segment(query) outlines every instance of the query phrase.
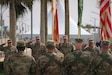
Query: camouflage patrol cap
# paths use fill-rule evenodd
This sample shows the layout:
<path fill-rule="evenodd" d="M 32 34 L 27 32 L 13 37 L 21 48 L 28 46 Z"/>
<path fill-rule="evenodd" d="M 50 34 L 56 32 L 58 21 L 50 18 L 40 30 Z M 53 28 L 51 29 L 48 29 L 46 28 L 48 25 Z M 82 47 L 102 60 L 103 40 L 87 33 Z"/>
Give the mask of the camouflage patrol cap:
<path fill-rule="evenodd" d="M 93 42 L 95 40 L 91 39 L 90 38 L 89 42 Z"/>
<path fill-rule="evenodd" d="M 40 36 L 36 36 L 36 39 L 40 39 Z"/>
<path fill-rule="evenodd" d="M 11 43 L 13 41 L 11 40 L 7 40 L 7 43 Z"/>
<path fill-rule="evenodd" d="M 89 43 L 94 43 L 94 41 L 95 40 L 91 39 L 90 38 Z"/>
<path fill-rule="evenodd" d="M 110 43 L 110 41 L 108 40 L 104 40 L 103 42 L 102 40 L 102 45 L 104 45 L 108 46 Z"/>
<path fill-rule="evenodd" d="M 46 47 L 49 48 L 54 47 L 56 45 L 54 41 L 52 40 L 48 40 L 46 44 Z"/>
<path fill-rule="evenodd" d="M 83 39 L 77 38 L 75 39 L 75 43 L 82 43 L 83 41 Z"/>
<path fill-rule="evenodd" d="M 25 47 L 25 42 L 21 40 L 17 42 L 17 47 Z"/>
<path fill-rule="evenodd" d="M 68 37 L 69 36 L 65 35 L 64 34 L 63 39 L 68 39 Z"/>

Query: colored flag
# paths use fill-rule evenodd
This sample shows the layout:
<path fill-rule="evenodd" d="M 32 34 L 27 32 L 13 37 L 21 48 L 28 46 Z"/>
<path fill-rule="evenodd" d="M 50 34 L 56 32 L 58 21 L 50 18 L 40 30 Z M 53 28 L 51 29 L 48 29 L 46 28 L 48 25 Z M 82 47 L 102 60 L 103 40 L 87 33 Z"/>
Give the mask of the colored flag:
<path fill-rule="evenodd" d="M 83 0 L 78 0 L 78 25 L 81 25 L 82 23 L 82 19 L 83 7 Z"/>
<path fill-rule="evenodd" d="M 101 29 L 101 40 L 108 40 L 112 38 L 112 19 L 111 21 L 112 17 L 111 14 L 111 10 L 110 5 L 111 7 L 110 2 L 110 0 L 100 0 L 100 23 L 101 27 L 100 25 Z"/>
<path fill-rule="evenodd" d="M 57 0 L 52 0 L 52 14 L 53 20 L 52 33 L 52 40 L 53 40 L 58 44 L 60 40 L 58 39 L 60 39 L 58 25 L 58 15 L 57 4 Z"/>

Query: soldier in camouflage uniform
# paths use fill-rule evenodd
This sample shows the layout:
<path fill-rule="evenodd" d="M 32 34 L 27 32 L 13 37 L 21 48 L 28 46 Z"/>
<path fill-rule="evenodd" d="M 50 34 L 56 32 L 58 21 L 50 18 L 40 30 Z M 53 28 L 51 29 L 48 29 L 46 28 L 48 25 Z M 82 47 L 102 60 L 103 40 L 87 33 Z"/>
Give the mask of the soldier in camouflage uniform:
<path fill-rule="evenodd" d="M 83 50 L 88 51 L 90 51 L 93 56 L 94 57 L 100 54 L 100 50 L 96 47 L 94 41 L 93 40 L 89 40 L 88 46 Z"/>
<path fill-rule="evenodd" d="M 86 73 L 87 68 L 88 70 L 87 66 L 90 64 L 91 60 L 91 56 L 92 57 L 90 52 L 88 51 L 82 51 L 83 40 L 78 38 L 76 40 L 75 38 L 75 43 L 74 43 L 76 50 L 75 50 L 71 53 L 67 54 L 67 57 L 66 55 L 63 63 L 64 65 L 64 69 L 65 75 L 85 75 Z"/>
<path fill-rule="evenodd" d="M 110 44 L 110 48 L 109 52 L 112 54 L 112 40 Z"/>
<path fill-rule="evenodd" d="M 29 43 L 27 43 L 27 47 L 31 48 L 32 50 L 32 55 L 35 59 L 35 60 L 39 59 L 37 58 L 46 53 L 46 49 L 45 44 L 42 43 L 39 35 L 38 37 L 37 35 L 36 39 L 36 43 L 32 44 L 31 42 Z"/>
<path fill-rule="evenodd" d="M 5 55 L 4 64 L 4 70 L 6 68 L 7 62 L 8 57 L 12 55 L 13 54 L 17 53 L 18 51 L 16 47 L 12 45 L 12 41 L 11 40 L 7 40 L 7 46 L 3 46 L 5 45 L 5 43 L 1 45 L 0 44 L 0 49 L 2 52 L 3 50 Z"/>
<path fill-rule="evenodd" d="M 61 51 L 64 55 L 65 57 L 68 53 L 73 52 L 74 49 L 73 44 L 72 45 L 69 41 L 68 43 L 68 37 L 69 36 L 65 35 L 63 37 L 63 43 L 59 43 L 59 45 L 57 45 L 57 49 Z"/>
<path fill-rule="evenodd" d="M 91 65 L 90 64 L 88 75 L 112 75 L 112 56 L 109 52 L 109 48 L 110 44 L 108 40 L 104 40 L 103 42 L 102 40 L 101 47 L 102 53 L 92 60 Z"/>
<path fill-rule="evenodd" d="M 48 52 L 44 55 L 39 57 L 37 63 L 37 71 L 36 69 L 37 73 L 35 74 L 40 75 L 63 75 L 63 72 L 61 68 L 61 65 L 64 59 L 64 56 L 62 56 L 58 54 L 55 52 L 56 48 L 55 49 L 56 46 L 53 40 L 49 40 L 48 42 L 47 40 L 46 47 L 48 50 Z"/>
<path fill-rule="evenodd" d="M 7 63 L 8 61 L 8 64 L 6 70 L 7 75 L 35 75 L 36 62 L 34 58 L 31 56 L 24 54 L 25 46 L 25 45 L 24 41 L 18 41 L 17 44 L 18 53 L 15 54 L 9 57 Z"/>

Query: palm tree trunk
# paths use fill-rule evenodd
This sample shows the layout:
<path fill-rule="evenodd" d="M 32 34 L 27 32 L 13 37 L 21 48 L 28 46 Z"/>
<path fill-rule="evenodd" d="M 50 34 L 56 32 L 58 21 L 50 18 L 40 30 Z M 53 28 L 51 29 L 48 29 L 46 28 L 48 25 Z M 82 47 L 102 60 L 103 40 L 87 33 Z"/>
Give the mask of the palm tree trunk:
<path fill-rule="evenodd" d="M 14 46 L 15 44 L 16 46 L 16 18 L 15 5 L 14 0 L 11 0 L 10 3 L 10 13 L 9 11 L 10 15 L 10 38 L 12 41 Z"/>
<path fill-rule="evenodd" d="M 41 19 L 40 32 L 41 41 L 44 43 L 45 43 L 45 0 L 41 0 Z"/>
<path fill-rule="evenodd" d="M 69 0 L 65 0 L 65 35 L 68 35 L 68 40 L 69 38 Z"/>

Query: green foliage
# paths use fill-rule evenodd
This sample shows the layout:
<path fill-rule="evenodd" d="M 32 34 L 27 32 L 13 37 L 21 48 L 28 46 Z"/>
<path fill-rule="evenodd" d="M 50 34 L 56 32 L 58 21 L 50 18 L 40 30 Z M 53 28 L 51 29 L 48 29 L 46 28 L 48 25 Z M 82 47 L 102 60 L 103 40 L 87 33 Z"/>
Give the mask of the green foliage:
<path fill-rule="evenodd" d="M 33 2 L 36 0 L 14 0 L 15 4 L 16 15 L 16 19 L 17 18 L 22 15 L 22 17 L 25 13 L 26 11 L 27 13 L 27 9 L 32 10 L 32 8 Z M 8 6 L 10 4 L 10 0 L 1 0 L 0 3 L 0 4 L 4 6 Z"/>
<path fill-rule="evenodd" d="M 25 9 L 25 5 L 24 7 L 21 3 L 19 3 L 15 5 L 16 14 L 16 18 L 18 18 L 21 14 L 23 16 L 26 11 L 27 13 L 26 7 Z"/>

